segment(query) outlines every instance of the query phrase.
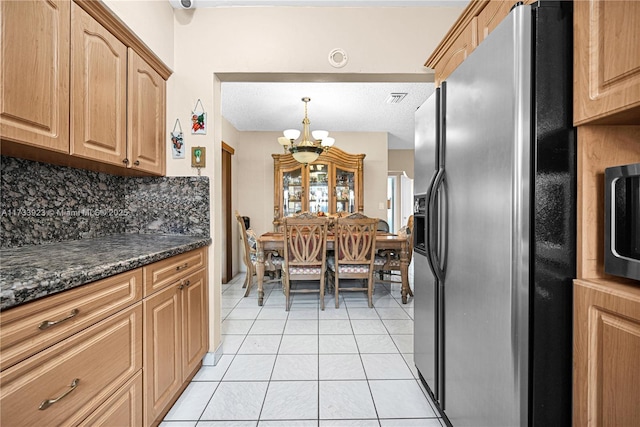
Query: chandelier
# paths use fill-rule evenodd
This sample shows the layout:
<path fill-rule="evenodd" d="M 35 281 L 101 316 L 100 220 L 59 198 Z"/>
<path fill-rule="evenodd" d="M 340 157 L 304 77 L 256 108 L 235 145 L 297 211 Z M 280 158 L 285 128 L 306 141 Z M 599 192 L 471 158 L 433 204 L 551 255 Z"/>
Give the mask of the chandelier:
<path fill-rule="evenodd" d="M 295 140 L 300 136 L 300 131 L 296 129 L 288 129 L 283 132 L 284 136 L 278 138 L 278 143 L 283 146 L 285 153 L 289 151 L 296 161 L 305 165 L 312 163 L 316 160 L 323 151 L 327 151 L 335 142 L 334 138 L 328 136 L 328 131 L 318 130 L 311 132 L 313 139 L 311 138 L 309 128 L 310 121 L 307 116 L 307 104 L 311 99 L 306 96 L 301 99 L 305 104 L 305 115 L 302 122 L 303 126 L 303 132 L 302 140 L 296 144 Z"/>

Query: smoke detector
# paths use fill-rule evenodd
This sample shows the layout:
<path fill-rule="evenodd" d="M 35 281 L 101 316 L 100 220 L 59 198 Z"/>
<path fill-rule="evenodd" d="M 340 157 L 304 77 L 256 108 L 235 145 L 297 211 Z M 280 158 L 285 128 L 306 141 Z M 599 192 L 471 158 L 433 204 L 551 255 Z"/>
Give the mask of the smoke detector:
<path fill-rule="evenodd" d="M 194 8 L 194 6 L 195 0 L 169 0 L 170 3 L 173 8 L 180 9 L 189 9 Z"/>
<path fill-rule="evenodd" d="M 407 95 L 409 93 L 390 93 L 390 94 L 385 100 L 386 103 L 391 104 L 397 104 L 401 102 Z"/>
<path fill-rule="evenodd" d="M 345 66 L 348 62 L 348 58 L 347 54 L 344 50 L 340 48 L 335 49 L 331 50 L 328 56 L 328 60 L 331 65 L 336 68 L 341 68 Z"/>

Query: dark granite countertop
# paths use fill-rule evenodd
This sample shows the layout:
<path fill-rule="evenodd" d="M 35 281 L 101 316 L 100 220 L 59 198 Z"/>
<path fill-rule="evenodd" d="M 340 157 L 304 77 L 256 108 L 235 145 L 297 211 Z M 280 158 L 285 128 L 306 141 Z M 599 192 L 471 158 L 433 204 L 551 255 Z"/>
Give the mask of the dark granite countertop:
<path fill-rule="evenodd" d="M 208 237 L 176 235 L 130 234 L 120 234 L 98 238 L 69 241 L 51 244 L 4 249 L 0 250 L 0 310 L 4 310 L 27 302 L 133 269 L 210 244 L 212 240 Z"/>

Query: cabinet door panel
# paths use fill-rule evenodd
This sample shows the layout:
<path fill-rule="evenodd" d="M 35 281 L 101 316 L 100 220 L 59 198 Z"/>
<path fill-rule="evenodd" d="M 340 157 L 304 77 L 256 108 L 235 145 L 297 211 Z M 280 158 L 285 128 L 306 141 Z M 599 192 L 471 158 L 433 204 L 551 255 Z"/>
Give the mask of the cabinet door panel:
<path fill-rule="evenodd" d="M 70 2 L 64 1 L 0 1 L 1 19 L 0 89 L 0 133 L 4 139 L 38 146 L 61 152 L 69 153 L 69 98 Z"/>
<path fill-rule="evenodd" d="M 637 400 L 640 395 L 640 301 L 640 289 L 631 281 L 627 284 L 595 279 L 579 279 L 574 281 L 574 390 L 573 426 L 625 426 L 640 425 L 640 407 Z"/>
<path fill-rule="evenodd" d="M 8 426 L 76 425 L 142 368 L 142 307 L 139 303 L 131 307 L 0 373 L 0 424 Z M 43 401 L 58 398 L 58 400 L 43 408 Z M 73 379 L 79 380 L 74 388 Z"/>
<path fill-rule="evenodd" d="M 106 427 L 121 426 L 143 426 L 142 379 L 142 369 L 137 374 L 115 393 L 102 405 L 79 425 L 83 427 L 95 427 L 102 426 Z"/>
<path fill-rule="evenodd" d="M 581 124 L 600 119 L 599 123 L 614 124 L 637 124 L 640 116 L 640 51 L 638 47 L 640 43 L 640 1 L 616 1 L 590 0 L 574 2 L 574 124 Z"/>
<path fill-rule="evenodd" d="M 182 296 L 183 354 L 183 381 L 186 381 L 190 374 L 197 368 L 208 349 L 208 308 L 206 270 L 202 270 L 186 278 L 188 285 L 183 289 Z"/>
<path fill-rule="evenodd" d="M 129 49 L 128 94 L 128 140 L 129 144 L 128 155 L 130 162 L 128 166 L 140 170 L 159 175 L 164 175 L 165 163 L 164 135 L 165 125 L 165 82 L 158 73 L 154 70 L 131 49 Z"/>
<path fill-rule="evenodd" d="M 181 334 L 181 322 L 180 313 L 181 309 L 180 290 L 175 286 L 171 286 L 144 300 L 144 315 L 145 321 L 144 344 L 144 365 L 145 373 L 144 377 L 145 403 L 145 425 L 149 425 L 160 415 L 182 385 Z"/>
<path fill-rule="evenodd" d="M 72 4 L 72 57 L 71 80 L 73 84 L 71 90 L 71 154 L 77 156 L 112 164 L 122 165 L 126 157 L 127 63 L 127 47 L 122 43 L 77 5 Z"/>

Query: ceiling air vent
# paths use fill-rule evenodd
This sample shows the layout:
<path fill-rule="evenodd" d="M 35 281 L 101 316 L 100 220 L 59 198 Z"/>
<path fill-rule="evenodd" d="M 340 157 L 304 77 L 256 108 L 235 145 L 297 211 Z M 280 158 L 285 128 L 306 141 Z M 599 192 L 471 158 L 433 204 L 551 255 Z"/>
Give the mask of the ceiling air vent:
<path fill-rule="evenodd" d="M 397 104 L 401 102 L 407 95 L 407 93 L 392 93 L 386 98 L 385 102 L 389 104 Z"/>

